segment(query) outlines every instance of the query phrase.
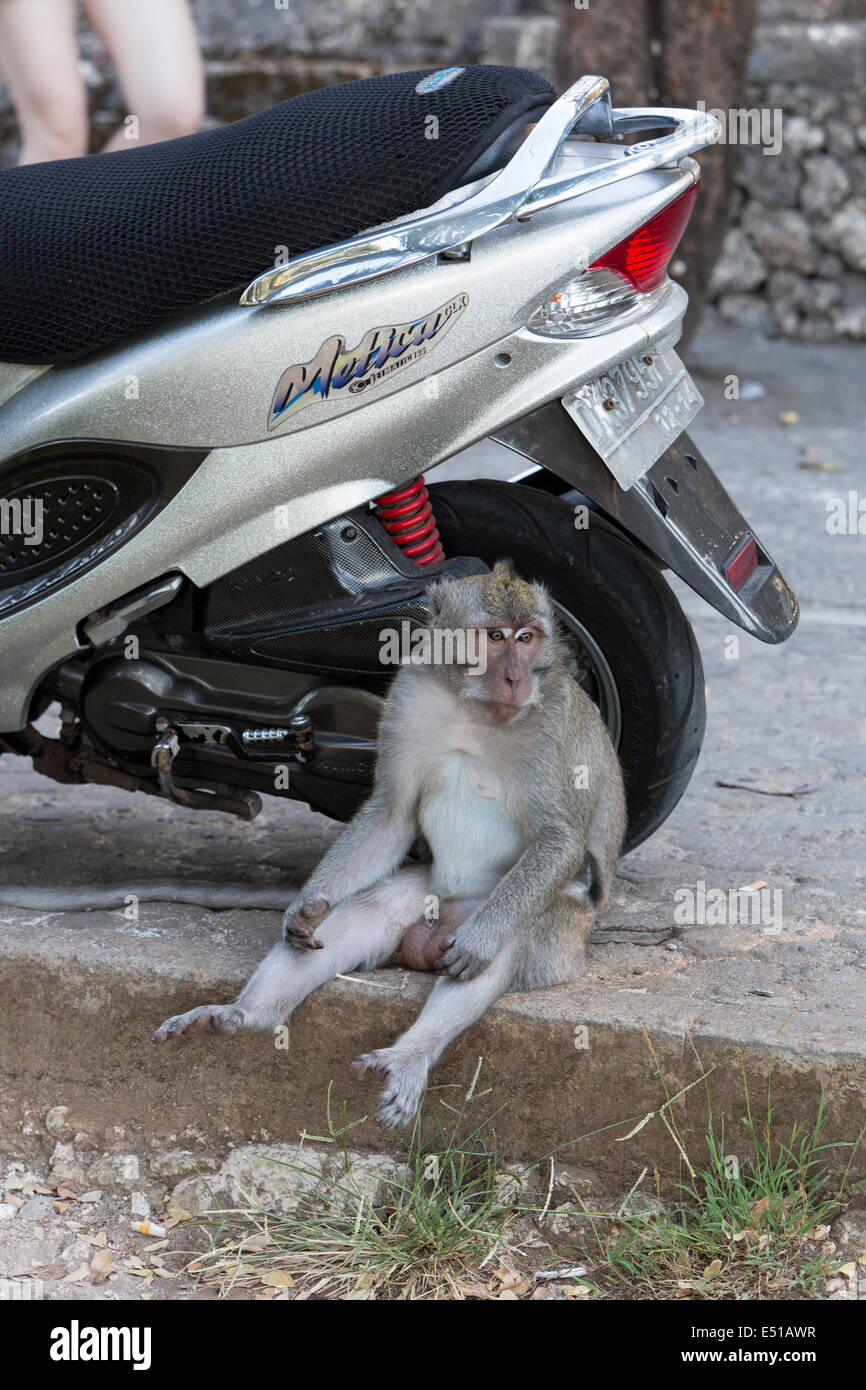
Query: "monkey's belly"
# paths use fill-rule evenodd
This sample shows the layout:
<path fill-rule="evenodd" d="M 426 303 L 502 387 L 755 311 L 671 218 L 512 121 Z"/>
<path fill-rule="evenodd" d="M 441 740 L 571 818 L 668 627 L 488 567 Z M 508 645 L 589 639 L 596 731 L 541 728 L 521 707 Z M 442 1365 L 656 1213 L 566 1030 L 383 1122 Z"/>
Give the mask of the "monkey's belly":
<path fill-rule="evenodd" d="M 441 759 L 435 784 L 423 797 L 419 809 L 419 822 L 432 854 L 431 891 L 443 898 L 486 897 L 509 869 L 517 862 L 525 847 L 524 832 L 496 796 L 496 788 L 487 783 L 475 760 L 465 753 L 454 752 Z"/>

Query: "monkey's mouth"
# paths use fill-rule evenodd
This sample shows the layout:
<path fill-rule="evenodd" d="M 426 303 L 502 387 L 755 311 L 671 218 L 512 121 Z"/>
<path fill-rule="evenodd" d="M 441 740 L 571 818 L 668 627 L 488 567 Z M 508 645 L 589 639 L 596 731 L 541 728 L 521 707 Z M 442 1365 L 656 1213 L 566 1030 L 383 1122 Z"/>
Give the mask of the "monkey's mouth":
<path fill-rule="evenodd" d="M 523 699 L 516 699 L 510 702 L 485 700 L 480 702 L 495 723 L 510 723 L 527 708 L 528 702 Z"/>

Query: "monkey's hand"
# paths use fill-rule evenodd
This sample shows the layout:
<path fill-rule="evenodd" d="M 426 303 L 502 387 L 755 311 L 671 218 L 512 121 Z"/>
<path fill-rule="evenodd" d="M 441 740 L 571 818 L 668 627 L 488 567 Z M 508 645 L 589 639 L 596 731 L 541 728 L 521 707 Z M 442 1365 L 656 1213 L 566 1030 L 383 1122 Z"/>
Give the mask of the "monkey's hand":
<path fill-rule="evenodd" d="M 442 953 L 434 968 L 449 975 L 454 979 L 465 980 L 473 979 L 490 965 L 500 945 L 500 937 L 476 915 L 467 919 L 454 934 L 441 943 Z"/>
<path fill-rule="evenodd" d="M 315 930 L 330 912 L 330 903 L 323 898 L 309 899 L 299 896 L 289 906 L 284 914 L 282 928 L 283 939 L 289 944 L 302 949 L 321 949 L 324 943 L 315 939 Z"/>

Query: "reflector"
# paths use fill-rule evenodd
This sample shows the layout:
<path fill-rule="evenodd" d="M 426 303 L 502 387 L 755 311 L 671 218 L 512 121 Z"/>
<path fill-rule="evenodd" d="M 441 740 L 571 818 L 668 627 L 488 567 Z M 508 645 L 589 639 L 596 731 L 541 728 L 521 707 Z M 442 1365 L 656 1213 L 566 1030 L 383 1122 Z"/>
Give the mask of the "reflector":
<path fill-rule="evenodd" d="M 735 592 L 739 591 L 758 567 L 759 559 L 757 547 L 754 537 L 747 535 L 743 539 L 734 555 L 725 565 L 725 575 L 730 586 Z"/>

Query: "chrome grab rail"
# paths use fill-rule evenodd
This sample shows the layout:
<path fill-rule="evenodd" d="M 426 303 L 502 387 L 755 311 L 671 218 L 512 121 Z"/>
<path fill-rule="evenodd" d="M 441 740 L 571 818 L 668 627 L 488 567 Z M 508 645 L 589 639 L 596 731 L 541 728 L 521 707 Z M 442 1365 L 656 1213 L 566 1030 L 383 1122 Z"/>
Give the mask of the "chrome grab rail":
<path fill-rule="evenodd" d="M 718 121 L 709 113 L 677 108 L 612 108 L 608 80 L 589 74 L 581 78 L 548 108 L 506 166 L 481 188 L 463 200 L 439 210 L 354 237 L 304 255 L 264 272 L 249 284 L 238 301 L 245 307 L 293 301 L 375 278 L 460 247 L 520 217 L 528 217 L 570 199 L 634 175 L 675 162 L 718 138 Z M 545 176 L 569 137 L 576 133 L 613 136 L 635 130 L 666 128 L 664 136 L 623 147 L 620 156 L 599 167 L 564 176 Z"/>

